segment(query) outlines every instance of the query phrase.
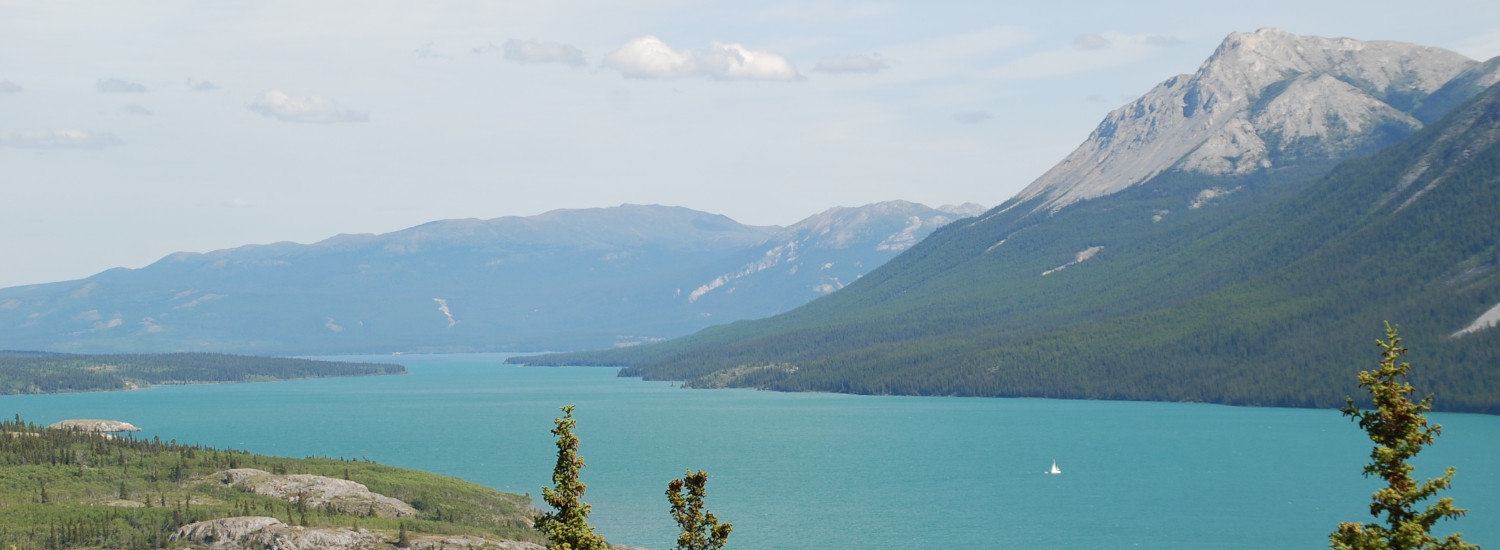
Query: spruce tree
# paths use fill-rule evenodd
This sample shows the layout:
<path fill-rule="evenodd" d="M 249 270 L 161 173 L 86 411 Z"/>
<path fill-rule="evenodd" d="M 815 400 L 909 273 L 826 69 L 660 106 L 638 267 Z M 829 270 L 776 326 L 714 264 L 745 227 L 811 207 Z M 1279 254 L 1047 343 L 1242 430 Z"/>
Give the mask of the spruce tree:
<path fill-rule="evenodd" d="M 1341 412 L 1357 422 L 1375 444 L 1370 456 L 1372 461 L 1363 468 L 1363 476 L 1378 476 L 1388 484 L 1374 493 L 1370 508 L 1371 515 L 1377 518 L 1384 516 L 1385 524 L 1344 522 L 1330 536 L 1331 547 L 1337 550 L 1478 550 L 1478 546 L 1464 542 L 1460 532 L 1441 540 L 1431 534 L 1432 527 L 1440 519 L 1462 517 L 1466 510 L 1455 507 L 1451 497 L 1440 498 L 1437 503 L 1418 512 L 1417 505 L 1451 484 L 1455 469 L 1449 466 L 1443 476 L 1419 483 L 1410 476 L 1414 468 L 1408 461 L 1441 434 L 1441 425 L 1428 423 L 1425 412 L 1431 409 L 1431 394 L 1418 402 L 1411 401 L 1413 387 L 1407 380 L 1410 364 L 1397 361 L 1407 354 L 1395 327 L 1386 322 L 1386 340 L 1377 340 L 1382 356 L 1378 370 L 1359 372 L 1359 386 L 1370 390 L 1375 410 L 1360 410 L 1349 397 Z"/>
<path fill-rule="evenodd" d="M 539 514 L 534 526 L 551 540 L 548 550 L 610 550 L 604 538 L 594 533 L 587 520 L 591 507 L 580 499 L 586 490 L 586 485 L 579 480 L 579 473 L 585 464 L 582 456 L 578 453 L 579 439 L 572 432 L 577 422 L 571 417 L 575 406 L 569 405 L 560 408 L 565 414 L 563 418 L 555 418 L 556 427 L 551 431 L 557 438 L 558 457 L 552 478 L 555 488 L 543 488 L 543 498 L 555 511 Z"/>
<path fill-rule="evenodd" d="M 705 508 L 706 484 L 708 476 L 706 472 L 700 470 L 695 472 L 686 472 L 683 479 L 675 479 L 670 482 L 666 493 L 671 505 L 671 515 L 681 528 L 676 548 L 678 550 L 717 550 L 723 548 L 732 529 L 732 524 L 726 523 L 720 524 L 718 518 Z"/>

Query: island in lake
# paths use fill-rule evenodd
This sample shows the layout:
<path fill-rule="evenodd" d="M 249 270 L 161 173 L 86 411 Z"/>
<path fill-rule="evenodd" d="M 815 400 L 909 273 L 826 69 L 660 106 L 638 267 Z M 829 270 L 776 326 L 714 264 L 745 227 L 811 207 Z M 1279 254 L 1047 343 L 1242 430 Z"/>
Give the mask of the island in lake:
<path fill-rule="evenodd" d="M 405 374 L 406 370 L 402 365 L 348 362 L 206 353 L 83 355 L 40 352 L 0 351 L 0 394 L 26 394 L 129 390 L 157 385 L 271 381 L 314 378 Z"/>

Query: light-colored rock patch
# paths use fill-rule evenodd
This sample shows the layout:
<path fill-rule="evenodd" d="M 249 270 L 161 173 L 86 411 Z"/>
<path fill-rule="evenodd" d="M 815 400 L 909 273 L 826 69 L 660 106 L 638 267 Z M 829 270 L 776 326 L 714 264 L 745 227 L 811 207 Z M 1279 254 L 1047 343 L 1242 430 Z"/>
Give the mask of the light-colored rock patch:
<path fill-rule="evenodd" d="M 489 539 L 472 536 L 452 536 L 448 537 L 414 537 L 410 539 L 410 548 L 418 550 L 544 550 L 545 546 L 536 543 Z M 624 548 L 616 546 L 611 550 Z"/>
<path fill-rule="evenodd" d="M 274 518 L 266 517 L 231 517 L 186 525 L 168 537 L 173 541 L 186 541 L 218 549 L 234 550 L 243 549 L 298 550 L 370 550 L 385 547 L 386 537 L 364 529 L 354 530 L 347 528 L 317 529 L 289 526 Z"/>
<path fill-rule="evenodd" d="M 70 419 L 57 422 L 48 427 L 54 429 L 69 429 L 79 431 L 99 433 L 126 432 L 141 431 L 139 428 L 127 422 L 97 419 Z"/>
<path fill-rule="evenodd" d="M 278 475 L 256 469 L 242 468 L 222 471 L 211 475 L 209 480 L 257 494 L 271 496 L 294 502 L 304 499 L 307 506 L 313 508 L 331 507 L 339 513 L 353 515 L 372 514 L 379 517 L 416 517 L 417 511 L 406 503 L 391 497 L 372 492 L 364 485 L 353 481 L 306 474 Z"/>
<path fill-rule="evenodd" d="M 1070 262 L 1052 269 L 1047 270 L 1041 273 L 1041 276 L 1047 276 L 1088 260 L 1104 249 L 1104 246 L 1092 246 L 1077 253 L 1074 260 Z"/>
<path fill-rule="evenodd" d="M 245 516 L 225 518 L 195 523 L 184 526 L 169 536 L 169 540 L 193 543 L 214 549 L 233 550 L 267 549 L 274 550 L 368 550 L 391 548 L 395 541 L 395 536 L 362 529 L 340 528 L 309 528 L 288 525 L 273 517 Z M 475 536 L 423 536 L 409 535 L 410 548 L 417 550 L 544 550 L 544 546 L 534 543 L 492 539 Z M 616 549 L 629 548 L 616 545 Z"/>
<path fill-rule="evenodd" d="M 1199 209 L 1217 199 L 1233 193 L 1241 189 L 1241 187 L 1236 187 L 1233 189 L 1227 189 L 1220 187 L 1214 187 L 1207 189 L 1201 190 L 1189 204 L 1189 209 Z"/>
<path fill-rule="evenodd" d="M 183 540 L 203 544 L 242 540 L 269 526 L 285 526 L 279 519 L 268 517 L 247 516 L 245 517 L 233 517 L 194 523 L 184 526 L 168 537 L 170 541 Z"/>
<path fill-rule="evenodd" d="M 1468 326 L 1450 335 L 1450 337 L 1456 338 L 1467 334 L 1474 333 L 1500 325 L 1500 304 L 1498 304 L 1482 314 Z"/>

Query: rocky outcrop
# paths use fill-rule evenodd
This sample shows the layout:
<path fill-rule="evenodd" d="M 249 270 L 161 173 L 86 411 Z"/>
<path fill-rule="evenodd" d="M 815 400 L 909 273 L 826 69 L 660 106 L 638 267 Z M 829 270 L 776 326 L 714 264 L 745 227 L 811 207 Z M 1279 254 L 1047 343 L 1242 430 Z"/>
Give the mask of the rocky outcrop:
<path fill-rule="evenodd" d="M 70 419 L 57 422 L 48 427 L 52 429 L 68 429 L 80 431 L 99 433 L 128 432 L 141 431 L 139 428 L 127 422 L 113 420 L 91 419 Z"/>
<path fill-rule="evenodd" d="M 188 524 L 169 536 L 169 540 L 190 542 L 211 548 L 232 550 L 245 549 L 294 550 L 371 550 L 385 546 L 385 536 L 363 529 L 355 530 L 347 528 L 325 529 L 313 529 L 286 525 L 278 519 L 267 517 L 232 517 Z"/>
<path fill-rule="evenodd" d="M 1017 203 L 1042 198 L 1042 209 L 1054 211 L 1078 201 L 1111 194 L 1144 182 L 1168 169 L 1208 175 L 1239 175 L 1309 160 L 1339 160 L 1394 142 L 1423 126 L 1418 117 L 1425 101 L 1438 92 L 1472 96 L 1478 83 L 1492 81 L 1497 70 L 1451 51 L 1405 43 L 1301 36 L 1273 29 L 1261 29 L 1253 33 L 1231 33 L 1195 74 L 1172 77 L 1137 100 L 1110 113 L 1079 148 L 1017 195 Z M 1477 84 L 1454 88 L 1446 85 L 1460 80 Z"/>
<path fill-rule="evenodd" d="M 411 539 L 410 549 L 418 550 L 545 550 L 545 546 L 536 543 L 498 540 L 472 536 L 455 536 L 451 537 L 415 537 Z M 622 548 L 617 546 L 613 549 Z"/>
<path fill-rule="evenodd" d="M 234 517 L 193 523 L 182 527 L 168 538 L 172 541 L 180 540 L 198 543 L 220 543 L 245 539 L 267 527 L 274 526 L 285 526 L 279 519 L 268 517 Z"/>
<path fill-rule="evenodd" d="M 190 543 L 222 550 L 260 549 L 277 550 L 368 550 L 390 548 L 395 541 L 393 536 L 363 529 L 339 528 L 310 528 L 288 525 L 275 518 L 252 516 L 225 518 L 188 524 L 169 536 L 169 540 Z M 533 543 L 491 539 L 474 536 L 422 536 L 410 538 L 410 548 L 418 550 L 543 550 L 544 546 Z"/>
<path fill-rule="evenodd" d="M 209 476 L 207 480 L 257 494 L 276 497 L 292 502 L 302 501 L 309 508 L 330 508 L 342 514 L 400 518 L 416 517 L 417 511 L 406 503 L 391 497 L 372 492 L 364 485 L 353 481 L 306 474 L 278 475 L 256 469 L 241 468 L 222 471 Z"/>

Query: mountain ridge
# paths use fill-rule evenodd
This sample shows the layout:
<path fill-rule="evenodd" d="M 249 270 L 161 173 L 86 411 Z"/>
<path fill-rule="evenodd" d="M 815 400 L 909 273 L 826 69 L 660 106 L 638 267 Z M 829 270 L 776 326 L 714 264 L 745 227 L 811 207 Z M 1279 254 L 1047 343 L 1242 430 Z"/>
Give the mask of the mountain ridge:
<path fill-rule="evenodd" d="M 721 215 L 659 205 L 628 205 L 598 209 L 557 210 L 530 217 L 440 220 L 380 235 L 341 234 L 311 244 L 271 243 L 196 253 L 173 253 L 141 269 L 112 269 L 83 280 L 0 289 L 0 340 L 5 346 L 82 352 L 215 351 L 288 354 L 414 351 L 512 351 L 625 345 L 683 334 L 716 321 L 774 314 L 831 291 L 897 254 L 876 245 L 894 234 L 913 241 L 957 215 L 902 200 L 816 214 L 793 228 L 747 226 Z M 689 301 L 687 292 L 741 266 L 779 243 L 775 239 L 802 239 L 806 265 L 800 274 L 770 271 L 720 283 L 711 297 Z M 838 248 L 797 232 L 813 226 L 853 240 Z"/>
<path fill-rule="evenodd" d="M 684 381 L 691 386 L 736 386 L 790 391 L 1196 401 L 1244 405 L 1335 407 L 1355 392 L 1352 359 L 1364 358 L 1382 319 L 1398 323 L 1413 350 L 1414 384 L 1440 394 L 1439 409 L 1500 413 L 1500 384 L 1487 369 L 1500 361 L 1500 331 L 1490 329 L 1450 338 L 1500 302 L 1500 254 L 1492 236 L 1500 233 L 1500 148 L 1500 88 L 1492 86 L 1433 123 L 1376 153 L 1338 163 L 1314 156 L 1247 173 L 1209 174 L 1167 169 L 1140 184 L 1050 210 L 1046 197 L 1019 195 L 979 217 L 946 226 L 848 288 L 776 317 L 713 327 L 680 339 L 635 349 L 513 359 L 528 364 L 602 364 L 626 366 L 621 375 Z"/>
<path fill-rule="evenodd" d="M 1207 175 L 1240 175 L 1273 167 L 1284 155 L 1307 155 L 1333 159 L 1374 150 L 1422 126 L 1412 114 L 1424 99 L 1461 75 L 1478 82 L 1497 78 L 1497 68 L 1439 48 L 1395 42 L 1300 36 L 1266 27 L 1253 33 L 1231 33 L 1194 74 L 1171 77 L 1137 100 L 1110 113 L 1079 148 L 1016 195 L 1016 204 L 1042 199 L 1039 209 L 1054 211 L 1075 202 L 1114 193 L 1172 169 Z M 1365 125 L 1394 125 L 1386 132 L 1361 132 Z M 1305 137 L 1321 137 L 1308 147 Z"/>

